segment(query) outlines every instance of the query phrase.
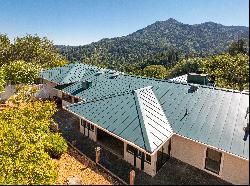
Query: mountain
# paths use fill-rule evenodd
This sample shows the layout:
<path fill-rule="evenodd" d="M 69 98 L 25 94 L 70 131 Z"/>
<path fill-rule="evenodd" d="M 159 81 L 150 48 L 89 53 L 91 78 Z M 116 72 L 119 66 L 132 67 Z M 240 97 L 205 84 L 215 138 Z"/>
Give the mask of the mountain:
<path fill-rule="evenodd" d="M 99 63 L 112 65 L 133 64 L 143 63 L 154 59 L 154 56 L 158 56 L 158 58 L 166 58 L 169 60 L 170 56 L 174 56 L 176 61 L 184 56 L 207 56 L 222 53 L 227 51 L 230 44 L 238 39 L 242 39 L 246 41 L 248 49 L 249 39 L 249 28 L 242 26 L 226 26 L 212 22 L 208 22 L 191 25 L 182 23 L 172 18 L 171 18 L 165 21 L 158 21 L 146 27 L 126 36 L 113 38 L 109 39 L 105 38 L 97 42 L 82 46 L 57 46 L 65 57 L 71 61 L 83 61 L 87 63 L 97 64 Z"/>

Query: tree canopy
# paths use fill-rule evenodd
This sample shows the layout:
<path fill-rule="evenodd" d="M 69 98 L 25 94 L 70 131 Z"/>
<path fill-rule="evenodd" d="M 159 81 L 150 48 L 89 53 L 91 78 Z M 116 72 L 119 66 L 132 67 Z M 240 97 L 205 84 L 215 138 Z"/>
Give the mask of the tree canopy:
<path fill-rule="evenodd" d="M 41 66 L 35 63 L 27 63 L 24 61 L 13 61 L 8 64 L 4 64 L 2 67 L 3 72 L 4 70 L 5 76 L 5 81 L 10 82 L 13 84 L 27 83 L 28 84 L 34 83 L 34 82 L 38 75 L 41 69 Z"/>
<path fill-rule="evenodd" d="M 0 90 L 4 82 L 11 82 L 15 84 L 22 83 L 33 83 L 37 76 L 39 71 L 43 68 L 49 68 L 66 65 L 67 61 L 58 51 L 51 41 L 45 37 L 41 38 L 38 36 L 27 35 L 23 37 L 19 37 L 15 38 L 14 42 L 12 44 L 7 36 L 7 35 L 0 34 L 0 72 L 1 70 L 0 76 L 6 79 L 1 78 L 0 83 Z M 3 76 L 2 71 L 5 71 Z"/>
<path fill-rule="evenodd" d="M 164 66 L 160 65 L 151 65 L 149 66 L 148 66 L 144 68 L 142 73 L 143 73 L 144 76 L 157 78 L 160 79 L 164 79 L 167 72 L 166 68 Z"/>

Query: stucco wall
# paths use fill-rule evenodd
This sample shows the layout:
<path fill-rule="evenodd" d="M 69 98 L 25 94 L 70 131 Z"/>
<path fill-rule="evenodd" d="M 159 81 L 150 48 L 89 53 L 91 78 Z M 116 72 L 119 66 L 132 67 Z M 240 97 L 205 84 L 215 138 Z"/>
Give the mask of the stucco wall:
<path fill-rule="evenodd" d="M 224 159 L 222 169 L 222 173 L 221 178 L 230 182 L 234 184 L 245 185 L 249 185 L 249 161 L 243 160 L 226 153 L 224 153 Z"/>
<path fill-rule="evenodd" d="M 144 164 L 144 172 L 145 172 L 150 175 L 153 176 L 156 174 L 156 156 L 154 155 L 155 156 L 151 156 L 151 164 L 149 164 L 149 163 L 145 161 Z M 134 166 L 134 155 L 128 152 L 127 151 L 127 143 L 124 142 L 124 160 L 128 162 L 129 163 Z M 141 159 L 136 157 L 136 167 L 140 169 L 141 169 Z"/>
<path fill-rule="evenodd" d="M 206 146 L 192 141 L 181 137 L 176 135 L 173 135 L 171 139 L 171 150 L 170 155 L 175 158 L 192 165 L 200 169 L 204 169 L 204 161 L 206 149 Z"/>
<path fill-rule="evenodd" d="M 170 151 L 171 156 L 207 172 L 233 184 L 249 184 L 249 161 L 244 160 L 225 152 L 222 152 L 221 164 L 220 169 L 220 173 L 218 174 L 213 173 L 205 169 L 205 164 L 206 152 L 207 146 L 190 140 L 176 135 L 174 135 L 171 139 L 171 153 Z"/>
<path fill-rule="evenodd" d="M 163 152 L 166 154 L 168 154 L 168 148 L 170 140 L 169 140 L 166 142 L 165 143 L 163 146 Z M 161 149 L 160 148 L 160 150 L 161 150 Z"/>

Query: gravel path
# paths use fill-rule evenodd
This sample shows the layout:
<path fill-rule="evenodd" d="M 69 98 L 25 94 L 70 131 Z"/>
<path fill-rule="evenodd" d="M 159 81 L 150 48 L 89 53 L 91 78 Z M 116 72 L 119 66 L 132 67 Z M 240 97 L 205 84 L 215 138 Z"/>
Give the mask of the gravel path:
<path fill-rule="evenodd" d="M 136 171 L 135 184 L 150 185 L 166 185 L 170 184 L 177 185 L 217 185 L 230 184 L 218 178 L 196 168 L 171 157 L 166 163 L 159 171 L 156 176 L 152 177 L 141 171 L 110 152 L 102 147 L 101 152 L 101 158 L 100 162 L 103 166 L 122 179 L 129 184 L 129 173 L 132 168 Z M 54 120 L 58 123 L 60 130 L 65 138 L 70 142 L 79 150 L 88 157 L 94 161 L 95 161 L 95 149 L 98 145 L 94 142 L 81 134 L 79 130 L 79 119 L 72 114 L 60 108 L 54 116 Z"/>

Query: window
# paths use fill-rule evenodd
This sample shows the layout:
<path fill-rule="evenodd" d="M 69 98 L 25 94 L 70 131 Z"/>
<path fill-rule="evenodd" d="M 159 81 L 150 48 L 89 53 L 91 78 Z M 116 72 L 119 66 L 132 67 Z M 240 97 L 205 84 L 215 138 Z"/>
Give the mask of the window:
<path fill-rule="evenodd" d="M 93 131 L 94 131 L 94 125 L 90 124 L 90 130 Z"/>
<path fill-rule="evenodd" d="M 142 152 L 138 150 L 137 157 L 141 159 L 142 155 Z"/>
<path fill-rule="evenodd" d="M 151 156 L 147 154 L 146 155 L 146 162 L 150 164 L 151 164 Z"/>
<path fill-rule="evenodd" d="M 137 154 L 137 149 L 132 146 L 128 144 L 127 145 L 127 152 L 134 154 L 136 152 Z"/>
<path fill-rule="evenodd" d="M 86 121 L 82 119 L 81 118 L 80 124 L 84 127 L 86 127 Z"/>
<path fill-rule="evenodd" d="M 94 125 L 93 125 L 82 119 L 80 121 L 81 126 L 83 126 L 83 127 L 88 129 L 92 131 L 94 131 Z"/>
<path fill-rule="evenodd" d="M 206 169 L 213 172 L 217 174 L 219 174 L 220 170 L 221 159 L 222 153 L 212 149 L 208 148 L 207 149 L 206 154 L 205 165 L 205 169 Z"/>

